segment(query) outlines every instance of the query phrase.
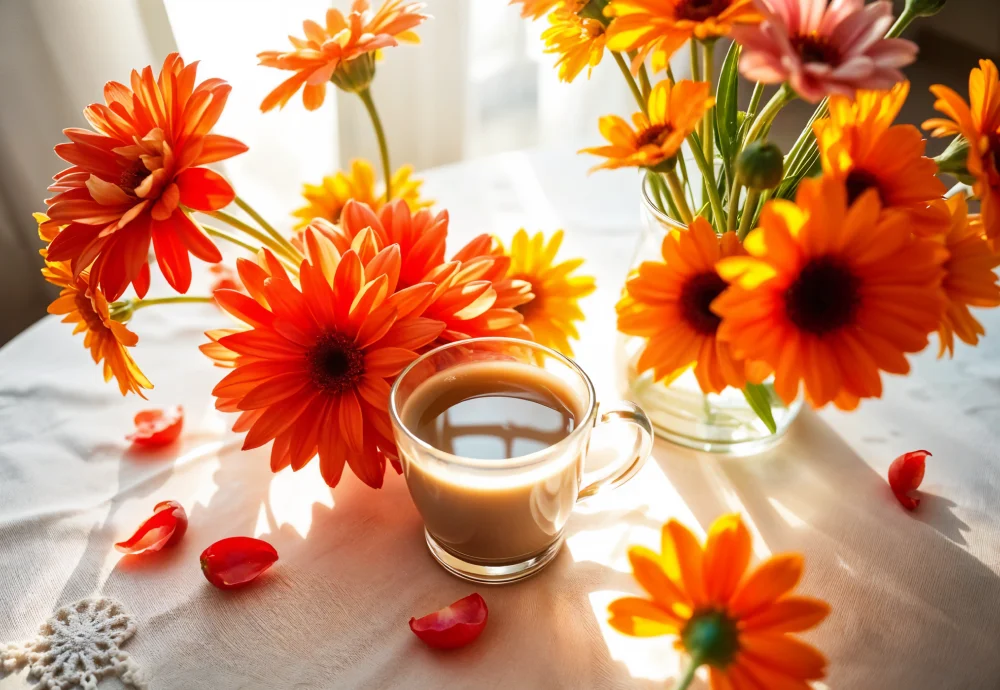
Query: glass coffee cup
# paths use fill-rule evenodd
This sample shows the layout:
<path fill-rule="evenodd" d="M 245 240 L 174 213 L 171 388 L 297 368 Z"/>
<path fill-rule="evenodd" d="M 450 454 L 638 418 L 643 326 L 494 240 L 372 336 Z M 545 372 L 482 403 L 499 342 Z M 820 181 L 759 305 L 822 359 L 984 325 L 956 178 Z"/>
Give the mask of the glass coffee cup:
<path fill-rule="evenodd" d="M 390 415 L 409 493 L 424 521 L 426 541 L 434 558 L 449 572 L 475 582 L 498 583 L 517 581 L 538 572 L 556 556 L 563 541 L 566 524 L 577 501 L 625 482 L 639 470 L 652 448 L 652 426 L 643 411 L 631 403 L 620 402 L 599 412 L 592 381 L 574 361 L 547 347 L 521 340 L 494 337 L 472 339 L 444 345 L 421 356 L 399 375 L 390 393 Z M 598 469 L 586 466 L 592 430 L 627 425 L 629 441 Z"/>

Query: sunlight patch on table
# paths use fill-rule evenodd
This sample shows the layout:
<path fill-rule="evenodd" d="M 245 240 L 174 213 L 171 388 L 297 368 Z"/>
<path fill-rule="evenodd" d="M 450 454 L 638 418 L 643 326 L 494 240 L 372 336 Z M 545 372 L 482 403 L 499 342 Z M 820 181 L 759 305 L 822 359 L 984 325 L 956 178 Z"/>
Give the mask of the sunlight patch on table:
<path fill-rule="evenodd" d="M 334 507 L 334 500 L 330 489 L 321 476 L 318 462 L 311 462 L 298 472 L 294 472 L 287 468 L 273 476 L 269 486 L 269 505 L 275 522 L 274 529 L 280 529 L 282 525 L 288 524 L 303 538 L 307 537 L 311 528 L 314 506 L 317 503 L 328 508 Z"/>
<path fill-rule="evenodd" d="M 594 561 L 623 572 L 630 572 L 627 556 L 628 547 L 639 544 L 660 551 L 662 525 L 672 518 L 678 519 L 700 536 L 704 536 L 691 510 L 656 462 L 650 460 L 634 478 L 624 485 L 580 504 L 575 510 L 575 521 L 589 526 L 573 533 L 567 538 L 566 544 L 574 561 Z"/>

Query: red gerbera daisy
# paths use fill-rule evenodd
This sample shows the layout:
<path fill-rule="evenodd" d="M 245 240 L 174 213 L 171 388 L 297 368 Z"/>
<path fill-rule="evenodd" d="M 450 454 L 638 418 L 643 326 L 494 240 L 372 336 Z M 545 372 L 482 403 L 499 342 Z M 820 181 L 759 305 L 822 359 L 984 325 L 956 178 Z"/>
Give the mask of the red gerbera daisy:
<path fill-rule="evenodd" d="M 190 253 L 211 264 L 221 260 L 221 254 L 205 233 L 190 217 L 186 210 L 215 211 L 227 205 L 235 197 L 231 186 L 217 173 L 200 166 L 232 157 L 248 149 L 236 139 L 209 133 L 223 111 L 231 87 L 222 79 L 210 79 L 195 85 L 197 63 L 186 65 L 176 52 L 167 56 L 159 76 L 154 79 L 151 66 L 131 73 L 131 88 L 117 82 L 107 82 L 104 91 L 106 104 L 91 104 L 83 113 L 95 131 L 73 128 L 63 130 L 71 142 L 57 145 L 54 151 L 72 166 L 58 173 L 49 189 L 57 194 L 48 201 L 51 224 L 67 226 L 49 246 L 48 255 L 51 261 L 71 261 L 76 275 L 92 264 L 91 277 L 111 302 L 121 296 L 130 282 L 142 297 L 149 287 L 148 251 L 151 240 L 161 269 L 173 289 L 186 293 L 191 281 Z"/>
<path fill-rule="evenodd" d="M 339 484 L 345 461 L 362 481 L 375 489 L 381 487 L 387 458 L 400 470 L 388 414 L 388 396 L 393 378 L 418 355 L 416 350 L 435 340 L 445 324 L 416 315 L 435 287 L 431 284 L 418 284 L 398 290 L 401 261 L 399 248 L 393 244 L 379 251 L 377 239 L 371 229 L 359 234 L 343 254 L 323 235 L 307 228 L 304 235 L 307 258 L 301 266 L 298 286 L 273 254 L 263 249 L 256 262 L 240 258 L 237 271 L 249 294 L 223 289 L 214 293 L 219 305 L 249 326 L 249 330 L 208 333 L 212 341 L 201 349 L 223 366 L 235 367 L 214 389 L 218 410 L 242 412 L 232 429 L 247 432 L 243 449 L 257 448 L 272 440 L 271 467 L 276 472 L 289 465 L 298 471 L 318 452 L 322 476 L 331 487 Z"/>

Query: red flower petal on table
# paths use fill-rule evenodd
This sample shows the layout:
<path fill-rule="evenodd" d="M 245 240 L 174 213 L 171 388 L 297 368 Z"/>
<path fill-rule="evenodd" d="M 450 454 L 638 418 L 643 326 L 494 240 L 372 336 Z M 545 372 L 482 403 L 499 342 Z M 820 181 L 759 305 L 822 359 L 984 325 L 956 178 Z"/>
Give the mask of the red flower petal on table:
<path fill-rule="evenodd" d="M 164 501 L 155 505 L 153 516 L 143 522 L 129 539 L 115 544 L 115 548 L 120 552 L 133 555 L 158 551 L 179 541 L 186 531 L 188 524 L 188 519 L 184 508 L 175 501 Z"/>
<path fill-rule="evenodd" d="M 438 611 L 419 618 L 410 618 L 409 625 L 414 634 L 430 647 L 442 649 L 451 649 L 464 646 L 475 640 L 485 628 L 488 617 L 488 608 L 483 598 L 476 592 Z"/>
<path fill-rule="evenodd" d="M 137 430 L 126 438 L 135 445 L 149 447 L 160 447 L 173 442 L 178 438 L 182 430 L 184 417 L 182 406 L 176 406 L 167 410 L 155 409 L 141 411 L 135 415 L 134 422 Z"/>
<path fill-rule="evenodd" d="M 219 589 L 232 589 L 251 582 L 273 565 L 278 559 L 278 555 L 274 547 L 265 541 L 248 537 L 230 537 L 216 542 L 203 551 L 200 557 L 201 568 L 207 580 Z"/>
<path fill-rule="evenodd" d="M 908 510 L 913 511 L 919 505 L 920 499 L 910 496 L 909 493 L 917 489 L 921 484 L 925 471 L 925 459 L 932 454 L 924 449 L 906 453 L 895 459 L 888 470 L 888 481 L 891 488 L 898 501 Z"/>

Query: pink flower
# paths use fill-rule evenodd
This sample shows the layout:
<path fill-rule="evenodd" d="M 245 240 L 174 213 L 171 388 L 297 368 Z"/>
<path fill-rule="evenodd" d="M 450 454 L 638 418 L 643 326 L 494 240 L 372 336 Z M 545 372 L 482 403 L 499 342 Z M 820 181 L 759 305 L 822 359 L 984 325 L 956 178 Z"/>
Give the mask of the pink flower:
<path fill-rule="evenodd" d="M 898 69 L 914 61 L 918 49 L 916 44 L 908 40 L 883 37 L 893 21 L 890 0 L 879 0 L 866 6 L 861 0 L 802 0 L 753 0 L 764 18 L 762 24 L 733 27 L 733 38 L 744 46 L 739 69 L 746 78 L 765 83 L 787 82 L 804 99 L 814 103 L 835 92 L 852 98 L 857 89 L 888 89 L 905 78 Z"/>

